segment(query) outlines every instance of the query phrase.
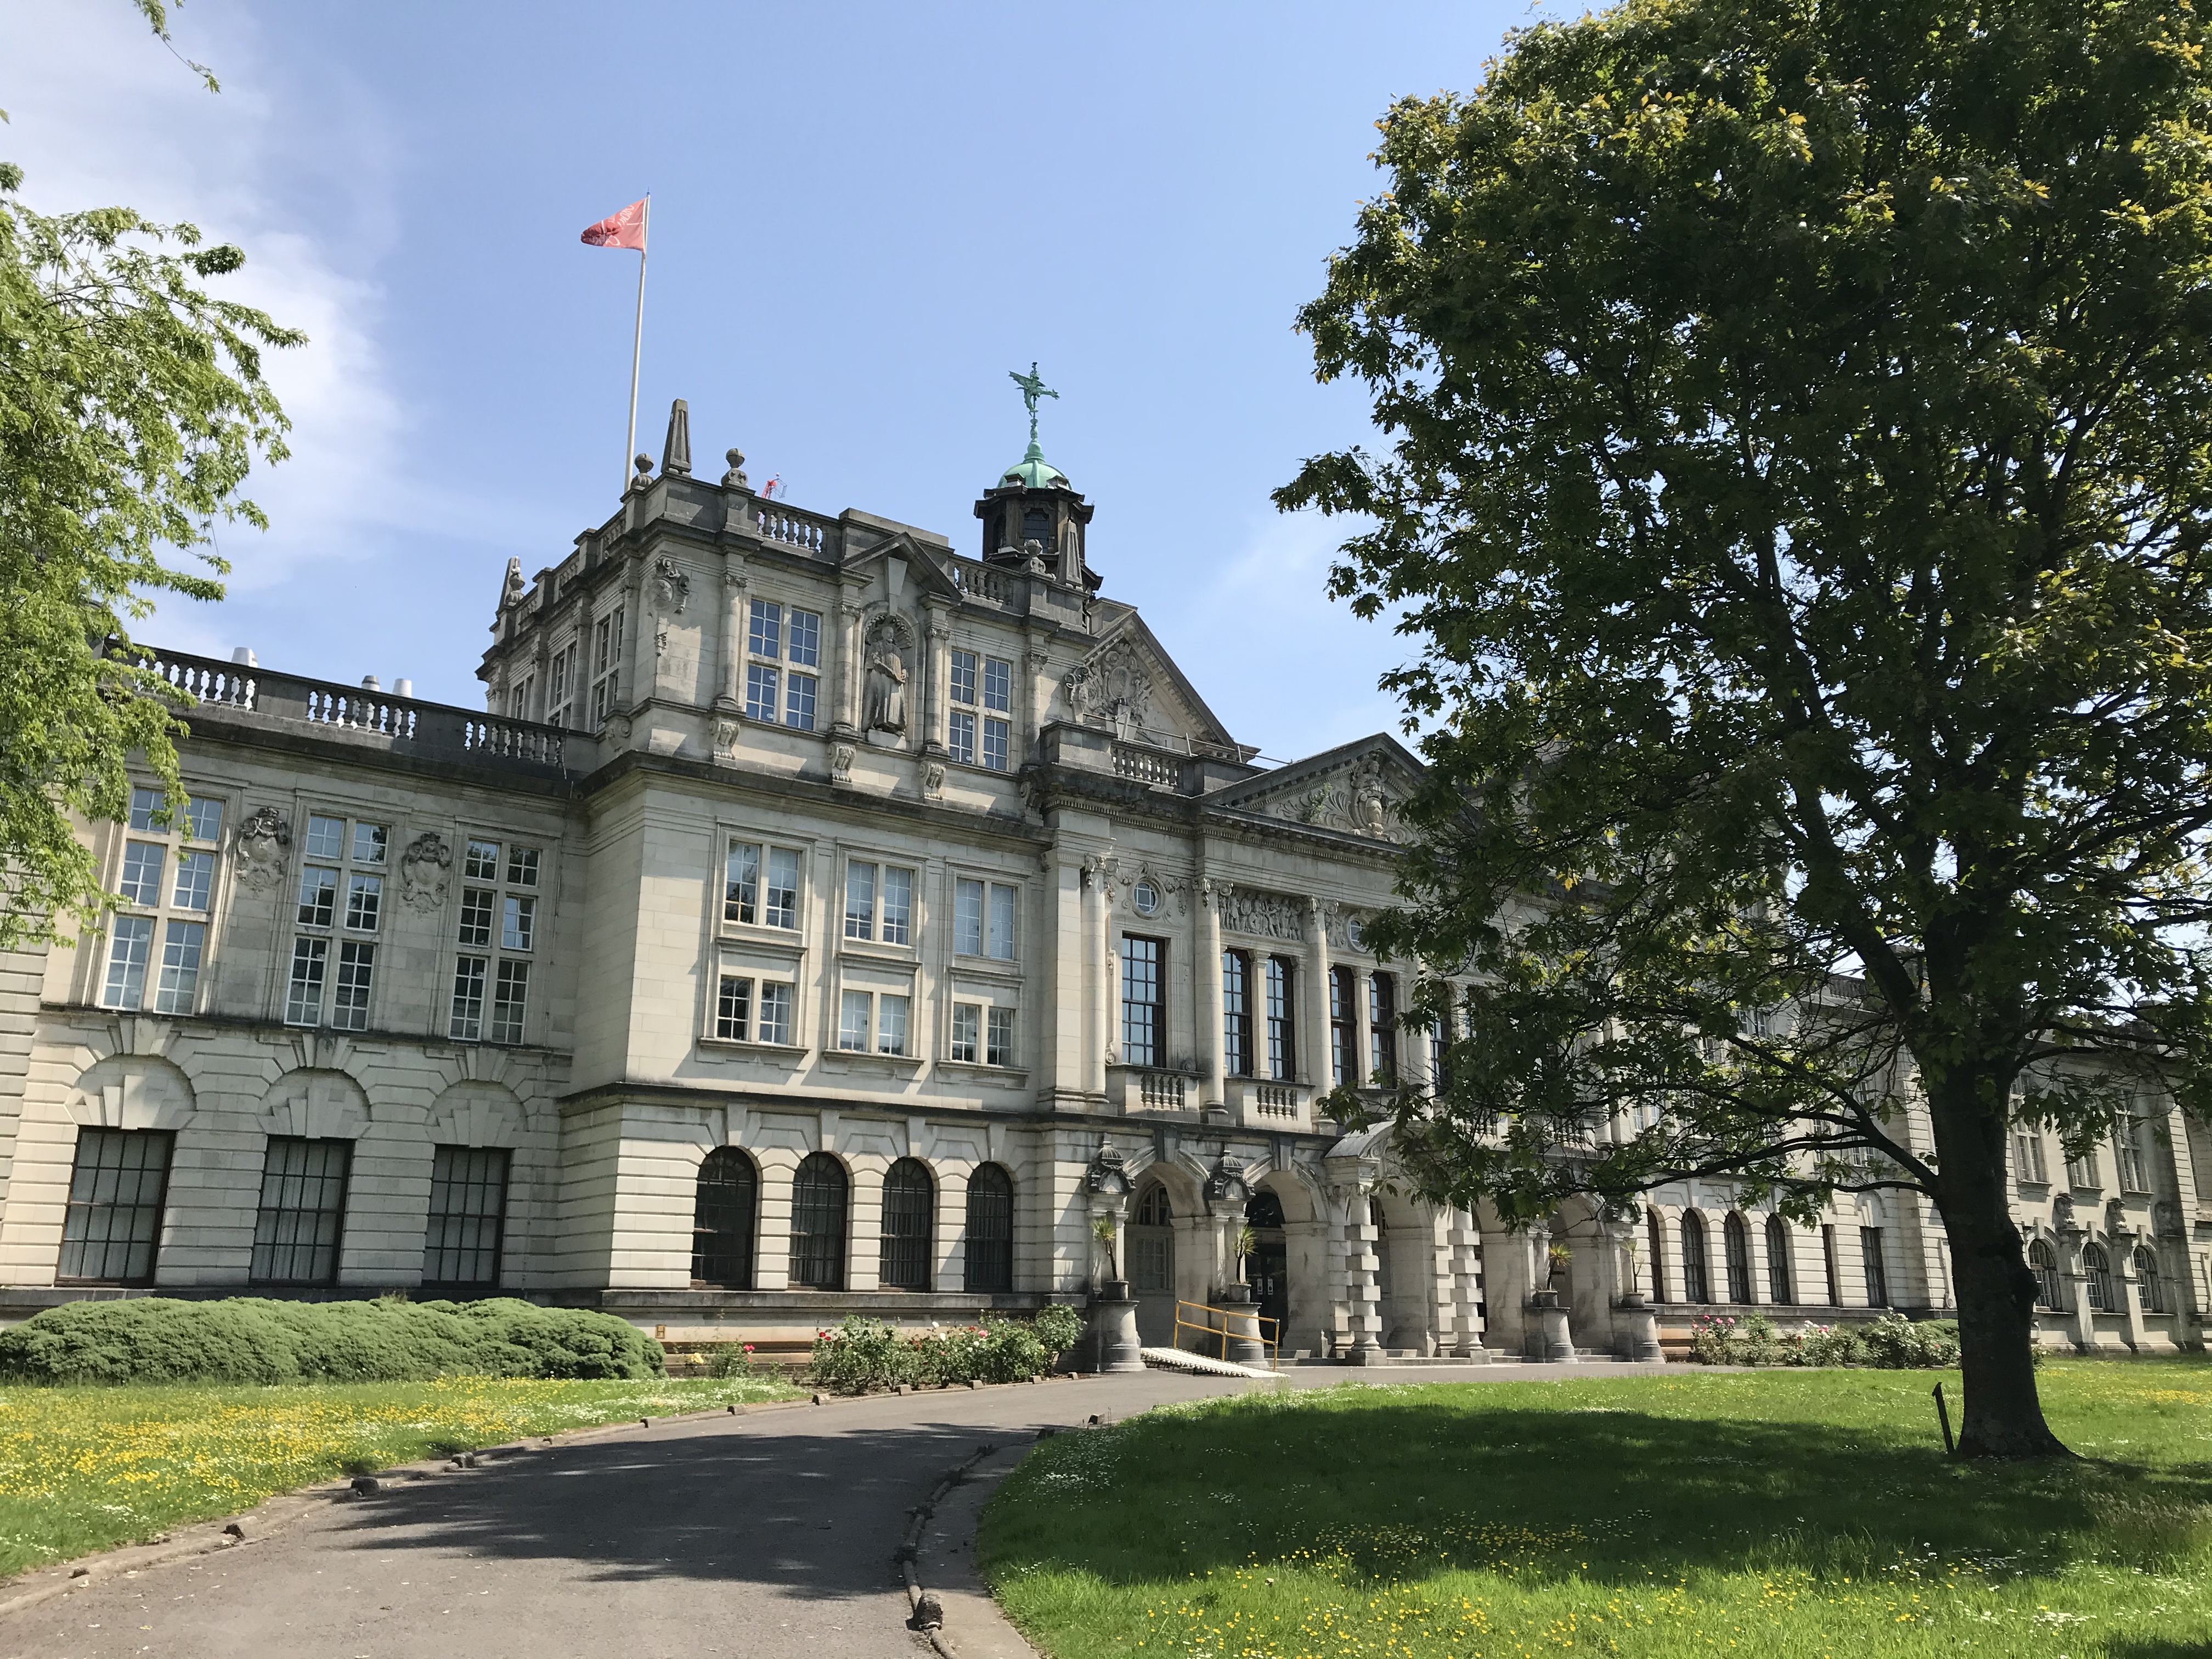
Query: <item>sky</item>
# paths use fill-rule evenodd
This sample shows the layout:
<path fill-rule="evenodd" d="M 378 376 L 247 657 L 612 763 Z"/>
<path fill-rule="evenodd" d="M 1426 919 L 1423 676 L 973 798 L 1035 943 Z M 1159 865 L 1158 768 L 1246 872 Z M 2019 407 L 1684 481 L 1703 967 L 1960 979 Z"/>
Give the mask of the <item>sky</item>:
<path fill-rule="evenodd" d="M 234 573 L 220 605 L 167 599 L 141 639 L 339 681 L 409 677 L 421 698 L 480 707 L 476 674 L 508 557 L 535 574 L 614 510 L 625 445 L 638 256 L 581 245 L 582 228 L 650 191 L 653 204 L 637 447 L 658 456 L 672 398 L 689 400 L 696 475 L 714 478 L 736 446 L 755 484 L 780 477 L 793 505 L 832 514 L 851 507 L 937 531 L 974 554 L 973 501 L 1023 451 L 1026 417 L 1007 372 L 1036 363 L 1060 397 L 1042 404 L 1043 449 L 1097 507 L 1087 552 L 1110 596 L 1135 604 L 1236 738 L 1286 759 L 1397 725 L 1377 678 L 1414 646 L 1326 597 L 1327 568 L 1346 526 L 1270 504 L 1304 456 L 1375 439 L 1359 386 L 1319 385 L 1294 319 L 1378 182 L 1373 124 L 1396 97 L 1471 88 L 1526 4 L 285 4 L 191 0 L 170 11 L 176 52 L 216 72 L 219 96 L 149 33 L 129 0 L 0 0 L 0 156 L 26 169 L 21 200 L 42 212 L 122 204 L 244 247 L 248 266 L 217 286 L 309 334 L 270 374 L 294 423 L 290 459 L 248 483 L 271 527 L 221 532 Z"/>

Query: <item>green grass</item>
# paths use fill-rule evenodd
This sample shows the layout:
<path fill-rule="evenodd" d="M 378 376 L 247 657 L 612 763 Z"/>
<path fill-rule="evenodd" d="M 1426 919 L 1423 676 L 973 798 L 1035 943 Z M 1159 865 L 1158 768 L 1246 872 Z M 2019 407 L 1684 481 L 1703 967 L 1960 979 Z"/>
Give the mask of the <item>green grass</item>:
<path fill-rule="evenodd" d="M 1511 1659 L 1559 1654 L 1817 1659 L 1863 1656 L 2036 1656 L 2038 1659 L 2179 1659 L 2212 1655 L 2212 1366 L 2202 1362 L 2052 1363 L 2039 1373 L 2048 1416 L 2084 1462 L 2018 1468 L 1963 1466 L 1943 1456 L 1929 1392 L 1938 1374 L 1855 1370 L 1683 1374 L 1601 1380 L 1269 1391 L 1154 1411 L 1111 1428 L 1043 1441 L 987 1510 L 978 1559 L 1006 1612 L 1054 1659 L 1139 1654 L 1166 1659 Z"/>
<path fill-rule="evenodd" d="M 365 1472 L 431 1455 L 599 1424 L 794 1396 L 796 1391 L 777 1380 L 542 1381 L 466 1378 L 410 1383 L 138 1386 L 0 1389 L 0 1575 L 151 1538 L 179 1523 L 238 1512 L 270 1495 L 350 1472 Z"/>

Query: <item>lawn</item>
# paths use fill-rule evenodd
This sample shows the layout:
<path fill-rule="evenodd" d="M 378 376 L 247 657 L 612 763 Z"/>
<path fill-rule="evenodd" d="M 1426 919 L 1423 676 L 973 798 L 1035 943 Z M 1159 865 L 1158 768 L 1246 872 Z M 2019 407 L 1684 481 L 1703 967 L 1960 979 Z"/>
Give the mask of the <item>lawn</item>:
<path fill-rule="evenodd" d="M 1041 1442 L 988 1509 L 978 1559 L 1006 1612 L 1054 1659 L 1144 1654 L 1167 1659 L 1515 1659 L 1552 1655 L 1829 1656 L 2033 1655 L 2039 1659 L 2180 1659 L 2212 1654 L 2212 1364 L 2067 1361 L 2040 1372 L 2047 1413 L 2084 1462 L 2021 1468 L 1966 1467 L 1944 1457 L 1929 1394 L 1937 1373 L 1855 1370 L 1674 1374 L 1605 1380 L 1273 1390 L 1153 1411 L 1112 1427 Z"/>
<path fill-rule="evenodd" d="M 793 1396 L 794 1390 L 775 1380 L 540 1381 L 460 1378 L 412 1383 L 0 1388 L 0 1575 L 157 1535 L 172 1525 L 244 1510 L 272 1494 L 349 1472 L 365 1472 L 434 1455 L 609 1422 Z"/>

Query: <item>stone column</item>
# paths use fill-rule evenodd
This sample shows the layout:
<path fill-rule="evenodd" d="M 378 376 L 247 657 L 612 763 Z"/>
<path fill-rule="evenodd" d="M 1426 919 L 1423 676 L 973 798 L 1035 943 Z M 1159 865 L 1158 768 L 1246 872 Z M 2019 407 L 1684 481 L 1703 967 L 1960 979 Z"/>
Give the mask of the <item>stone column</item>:
<path fill-rule="evenodd" d="M 659 619 L 647 603 L 649 591 L 645 558 L 632 556 L 624 579 L 625 623 L 629 631 L 623 675 L 617 706 L 638 712 L 657 695 L 659 671 Z"/>
<path fill-rule="evenodd" d="M 743 709 L 749 571 L 741 554 L 733 550 L 726 553 L 723 581 L 725 600 L 716 707 L 719 711 L 735 714 Z"/>
<path fill-rule="evenodd" d="M 1197 998 L 1195 1040 L 1203 1073 L 1201 1106 L 1205 1108 L 1224 1108 L 1225 1101 L 1224 1017 L 1221 972 L 1223 949 L 1219 915 L 1221 891 L 1210 878 L 1200 881 L 1197 960 L 1194 964 Z"/>
<path fill-rule="evenodd" d="M 1033 637 L 1028 641 L 1021 662 L 1027 672 L 1025 680 L 1017 694 L 1020 700 L 1016 711 L 1018 751 L 1009 760 L 1016 771 L 1037 755 L 1038 735 L 1048 713 L 1052 686 L 1046 672 L 1049 659 L 1042 641 Z"/>
<path fill-rule="evenodd" d="M 1439 1334 L 1439 1352 L 1476 1361 L 1486 1361 L 1490 1357 L 1484 1346 L 1480 1306 L 1482 1298 L 1480 1235 L 1478 1223 L 1469 1212 L 1454 1209 L 1446 1213 L 1445 1233 L 1448 1268 L 1450 1275 L 1449 1324 Z"/>
<path fill-rule="evenodd" d="M 1332 908 L 1316 897 L 1308 900 L 1308 924 L 1313 932 L 1308 957 L 1305 1020 L 1309 1027 L 1301 1050 L 1302 1071 L 1317 1093 L 1327 1092 L 1333 1085 L 1330 1054 L 1330 995 L 1332 963 L 1327 931 Z"/>
<path fill-rule="evenodd" d="M 760 1191 L 758 1231 L 756 1242 L 755 1285 L 763 1291 L 784 1291 L 789 1287 L 792 1206 L 795 1157 L 785 1155 L 759 1158 Z"/>
<path fill-rule="evenodd" d="M 1082 868 L 1083 896 L 1083 939 L 1088 1012 L 1083 1084 L 1086 1093 L 1103 1097 L 1106 1088 L 1106 1050 L 1111 1037 L 1106 1026 L 1107 1002 L 1102 859 L 1095 854 L 1085 858 Z"/>
<path fill-rule="evenodd" d="M 850 575 L 841 578 L 836 639 L 836 700 L 833 730 L 836 735 L 852 738 L 859 738 L 860 666 L 864 582 Z"/>
<path fill-rule="evenodd" d="M 1335 1322 L 1336 1357 L 1341 1361 L 1356 1364 L 1371 1364 L 1382 1358 L 1382 1312 L 1379 1306 L 1378 1262 L 1376 1254 L 1376 1235 L 1369 1211 L 1373 1170 L 1362 1167 L 1356 1175 L 1340 1177 L 1330 1188 L 1330 1200 L 1335 1209 L 1341 1254 L 1339 1259 L 1340 1314 Z"/>
<path fill-rule="evenodd" d="M 949 623 L 947 600 L 933 593 L 924 598 L 924 660 L 921 676 L 921 751 L 927 756 L 940 757 L 946 753 L 947 715 L 949 706 Z"/>
<path fill-rule="evenodd" d="M 2114 1284 L 2118 1295 L 2119 1309 L 2127 1321 L 2127 1339 L 2130 1350 L 2140 1353 L 2146 1346 L 2146 1328 L 2134 1261 L 2136 1237 L 2114 1231 L 2111 1236 L 2110 1248 L 2112 1258 Z"/>
<path fill-rule="evenodd" d="M 2060 1218 L 2057 1231 L 2062 1280 L 2070 1287 L 2070 1312 L 2074 1330 L 2074 1342 L 2078 1351 L 2087 1352 L 2095 1347 L 2094 1311 L 2091 1307 L 2082 1254 L 2087 1235 L 2069 1214 Z"/>

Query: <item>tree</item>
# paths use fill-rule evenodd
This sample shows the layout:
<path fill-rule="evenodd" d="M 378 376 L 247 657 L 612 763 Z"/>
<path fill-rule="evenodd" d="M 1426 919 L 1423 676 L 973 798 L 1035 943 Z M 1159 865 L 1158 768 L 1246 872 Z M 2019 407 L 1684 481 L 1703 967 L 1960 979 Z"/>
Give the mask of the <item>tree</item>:
<path fill-rule="evenodd" d="M 27 939 L 62 938 L 67 921 L 92 926 L 117 899 L 103 891 L 89 854 L 70 831 L 70 814 L 118 819 L 129 806 L 128 758 L 135 750 L 174 803 L 182 796 L 173 741 L 190 700 L 142 664 L 124 623 L 149 615 L 157 592 L 219 599 L 227 564 L 212 549 L 217 520 L 266 522 L 240 491 L 255 455 L 282 460 L 286 420 L 261 371 L 261 350 L 304 340 L 256 308 L 210 296 L 199 283 L 238 270 L 244 255 L 231 245 L 204 247 L 192 225 L 157 226 L 124 207 L 45 216 L 15 201 L 21 170 L 0 162 L 0 862 L 8 871 L 7 903 L 0 906 L 0 949 Z M 168 41 L 161 7 L 137 0 L 160 39 Z M 163 562 L 167 548 L 190 556 L 184 566 Z"/>
<path fill-rule="evenodd" d="M 2008 1126 L 2054 1124 L 2072 1148 L 2096 1140 L 2142 1079 L 2204 1111 L 2212 692 L 2206 542 L 2212 515 L 2212 119 L 2199 20 L 2166 1 L 1632 0 L 1611 12 L 1516 33 L 1475 93 L 1400 101 L 1379 125 L 1389 183 L 1302 316 L 1322 378 L 1362 380 L 1390 445 L 1310 459 L 1278 503 L 1366 516 L 1331 580 L 1363 615 L 1397 605 L 1420 654 L 1387 681 L 1430 731 L 1401 908 L 1370 930 L 1382 949 L 1475 975 L 1441 1098 L 1396 1100 L 1400 1146 L 1425 1190 L 1530 1220 L 1572 1192 L 1617 1205 L 1686 1176 L 1727 1176 L 1806 1217 L 1836 1190 L 1894 1189 L 1932 1202 L 1948 1235 L 1967 1384 L 1962 1453 L 1998 1458 L 2062 1453 L 2039 1413 L 2029 1350 L 2035 1285 L 2007 1206 Z M 1412 1018 L 1440 1018 L 1444 987 L 1425 976 Z"/>

